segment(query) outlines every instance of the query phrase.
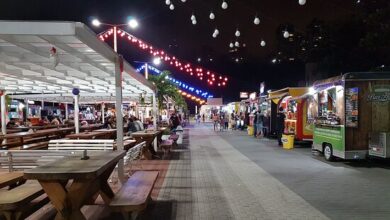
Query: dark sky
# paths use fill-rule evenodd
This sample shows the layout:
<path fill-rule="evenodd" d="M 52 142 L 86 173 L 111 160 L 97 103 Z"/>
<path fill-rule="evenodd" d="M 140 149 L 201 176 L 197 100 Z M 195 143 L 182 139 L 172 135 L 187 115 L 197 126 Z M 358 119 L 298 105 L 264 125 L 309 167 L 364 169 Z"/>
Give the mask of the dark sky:
<path fill-rule="evenodd" d="M 200 65 L 222 74 L 230 76 L 229 86 L 223 90 L 213 89 L 215 94 L 219 94 L 230 100 L 237 100 L 239 91 L 257 91 L 260 82 L 267 81 L 270 88 L 280 88 L 286 86 L 294 86 L 298 81 L 304 79 L 304 63 L 295 63 L 274 65 L 270 64 L 269 55 L 275 51 L 276 33 L 278 25 L 288 23 L 294 25 L 297 31 L 304 31 L 307 24 L 315 18 L 327 21 L 341 19 L 349 16 L 354 10 L 355 0 L 307 0 L 306 6 L 299 6 L 298 0 L 227 0 L 229 6 L 227 10 L 221 10 L 222 0 L 187 0 L 185 4 L 178 0 L 171 0 L 175 6 L 175 10 L 170 11 L 164 0 L 42 0 L 0 0 L 0 20 L 60 20 L 79 21 L 89 24 L 93 16 L 98 17 L 101 21 L 109 23 L 125 23 L 129 15 L 138 18 L 140 25 L 138 29 L 129 31 L 137 37 L 182 59 L 195 63 L 198 57 L 202 58 Z M 237 27 L 241 32 L 240 42 L 246 44 L 243 63 L 235 64 L 228 52 L 230 41 L 235 40 L 234 33 Z M 129 46 L 124 42 L 119 42 L 119 50 L 129 62 L 136 60 L 152 60 L 149 55 L 139 51 L 137 48 Z M 173 70 L 176 78 L 191 81 L 202 88 L 211 89 L 203 83 Z M 191 23 L 190 17 L 193 12 L 196 16 L 198 24 L 194 27 Z M 256 13 L 261 20 L 261 24 L 256 26 L 252 23 Z M 217 39 L 211 37 L 214 28 L 218 28 L 220 33 Z M 212 22 L 208 17 L 211 10 L 215 13 L 216 19 Z M 265 48 L 259 46 L 261 38 L 268 42 Z M 95 32 L 103 31 L 104 27 L 99 29 L 94 28 Z M 205 62 L 206 58 L 212 58 L 213 62 Z M 170 69 L 167 65 L 162 69 Z"/>

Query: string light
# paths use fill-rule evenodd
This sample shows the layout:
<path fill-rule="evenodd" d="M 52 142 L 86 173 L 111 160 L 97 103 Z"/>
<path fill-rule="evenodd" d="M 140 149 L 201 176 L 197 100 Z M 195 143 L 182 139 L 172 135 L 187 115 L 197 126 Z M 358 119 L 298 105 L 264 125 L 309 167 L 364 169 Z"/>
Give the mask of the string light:
<path fill-rule="evenodd" d="M 215 15 L 212 11 L 209 16 L 210 19 L 213 20 L 215 19 Z"/>
<path fill-rule="evenodd" d="M 223 1 L 223 2 L 221 6 L 223 10 L 224 8 L 224 10 L 228 8 L 228 5 L 226 1 Z"/>
<path fill-rule="evenodd" d="M 299 5 L 305 5 L 306 4 L 306 0 L 300 0 L 298 1 Z"/>
<path fill-rule="evenodd" d="M 192 64 L 188 62 L 182 61 L 174 56 L 170 55 L 164 51 L 156 48 L 149 44 L 139 39 L 123 30 L 119 29 L 118 32 L 118 36 L 124 39 L 128 40 L 128 42 L 136 46 L 142 50 L 147 51 L 155 57 L 160 57 L 161 61 L 166 63 L 176 68 L 176 69 L 198 78 L 201 81 L 207 81 L 209 85 L 213 85 L 206 80 L 211 80 L 217 76 L 222 76 L 216 73 L 209 70 L 204 69 L 200 67 L 196 67 Z M 98 38 L 103 41 L 109 38 L 113 33 L 113 29 L 110 29 L 98 35 Z M 221 83 L 222 86 L 224 81 L 226 86 L 227 83 L 227 78 L 223 80 L 217 80 L 216 83 Z"/>
<path fill-rule="evenodd" d="M 171 3 L 171 1 L 170 0 L 166 0 L 165 3 L 166 5 L 170 5 Z"/>
<path fill-rule="evenodd" d="M 263 40 L 262 39 L 260 44 L 262 47 L 266 46 L 266 42 Z"/>
<path fill-rule="evenodd" d="M 238 37 L 241 35 L 240 31 L 237 29 L 235 33 L 235 36 Z"/>
<path fill-rule="evenodd" d="M 257 25 L 261 24 L 260 23 L 260 19 L 256 16 L 254 20 L 254 24 Z"/>
<path fill-rule="evenodd" d="M 173 4 L 170 4 L 169 8 L 170 10 L 174 10 L 175 8 Z"/>

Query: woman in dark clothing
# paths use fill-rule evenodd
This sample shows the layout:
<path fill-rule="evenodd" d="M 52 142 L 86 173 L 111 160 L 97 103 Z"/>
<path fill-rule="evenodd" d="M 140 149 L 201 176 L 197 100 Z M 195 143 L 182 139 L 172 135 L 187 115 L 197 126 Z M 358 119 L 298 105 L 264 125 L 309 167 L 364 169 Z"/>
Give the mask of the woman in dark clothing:
<path fill-rule="evenodd" d="M 285 116 L 283 107 L 281 107 L 280 106 L 279 111 L 277 114 L 277 121 L 276 119 L 277 125 L 276 123 L 277 134 L 278 142 L 279 146 L 282 146 L 282 140 L 281 142 L 282 135 L 284 131 L 285 125 L 284 123 L 285 119 L 286 116 Z"/>

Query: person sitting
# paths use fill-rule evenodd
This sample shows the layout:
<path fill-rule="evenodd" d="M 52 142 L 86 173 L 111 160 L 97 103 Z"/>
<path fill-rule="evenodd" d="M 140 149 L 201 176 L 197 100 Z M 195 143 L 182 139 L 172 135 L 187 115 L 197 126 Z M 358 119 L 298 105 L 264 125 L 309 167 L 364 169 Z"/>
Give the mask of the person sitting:
<path fill-rule="evenodd" d="M 112 124 L 113 120 L 112 117 L 108 116 L 105 121 L 102 127 L 106 129 L 112 129 Z"/>
<path fill-rule="evenodd" d="M 126 130 L 130 133 L 136 132 L 138 131 L 136 125 L 135 121 L 134 123 L 134 118 L 132 117 L 131 116 L 128 120 L 128 130 Z"/>
<path fill-rule="evenodd" d="M 139 131 L 143 131 L 144 130 L 144 126 L 142 122 L 137 118 L 135 118 L 135 123 L 138 124 L 139 130 Z"/>
<path fill-rule="evenodd" d="M 81 121 L 81 127 L 88 127 L 88 122 L 86 120 L 82 120 L 84 121 Z"/>
<path fill-rule="evenodd" d="M 171 130 L 175 130 L 177 127 L 178 126 L 180 125 L 180 120 L 178 116 L 177 116 L 175 112 L 173 112 L 170 118 L 170 120 Z"/>
<path fill-rule="evenodd" d="M 51 122 L 52 125 L 57 125 L 55 126 L 60 125 L 60 122 L 57 117 L 54 117 Z"/>
<path fill-rule="evenodd" d="M 11 120 L 7 123 L 6 128 L 14 128 L 19 126 L 16 124 L 16 120 L 14 119 L 9 119 Z"/>

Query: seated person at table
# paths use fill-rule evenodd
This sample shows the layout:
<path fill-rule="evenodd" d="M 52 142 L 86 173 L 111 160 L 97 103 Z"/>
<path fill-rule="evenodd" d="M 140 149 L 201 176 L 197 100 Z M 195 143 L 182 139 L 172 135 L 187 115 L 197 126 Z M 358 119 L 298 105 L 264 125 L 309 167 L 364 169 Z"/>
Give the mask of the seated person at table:
<path fill-rule="evenodd" d="M 9 119 L 11 120 L 7 123 L 6 128 L 13 128 L 18 127 L 16 120 L 17 119 Z"/>
<path fill-rule="evenodd" d="M 135 126 L 140 130 L 138 131 L 143 131 L 144 130 L 144 126 L 142 122 L 137 118 L 136 117 L 134 122 L 138 125 Z"/>
<path fill-rule="evenodd" d="M 135 118 L 131 117 L 128 119 L 128 123 L 127 126 L 128 130 L 126 130 L 130 133 L 132 133 L 138 131 L 136 125 L 135 121 L 134 123 L 134 119 Z"/>
<path fill-rule="evenodd" d="M 52 125 L 60 125 L 60 122 L 58 118 L 56 117 L 54 117 L 51 122 Z"/>
<path fill-rule="evenodd" d="M 178 125 L 179 126 L 180 125 L 180 121 L 178 116 L 177 116 L 175 112 L 173 113 L 172 114 L 170 118 L 170 120 L 171 130 L 172 130 L 176 129 Z"/>
<path fill-rule="evenodd" d="M 109 129 L 113 129 L 115 128 L 114 124 L 114 120 L 113 117 L 109 116 L 108 116 L 105 121 L 103 125 L 103 128 Z"/>
<path fill-rule="evenodd" d="M 88 122 L 84 120 L 82 121 L 81 122 L 81 127 L 87 127 L 88 126 Z"/>

